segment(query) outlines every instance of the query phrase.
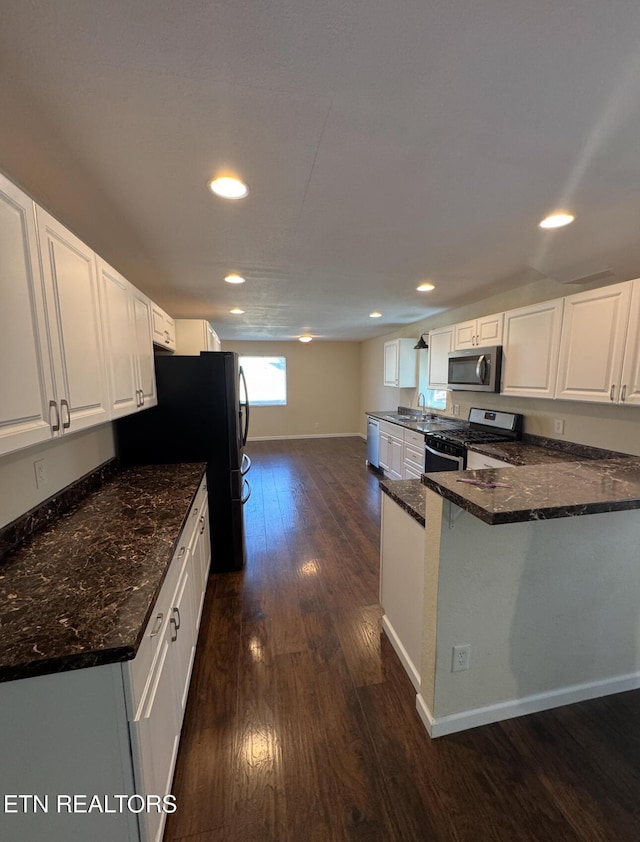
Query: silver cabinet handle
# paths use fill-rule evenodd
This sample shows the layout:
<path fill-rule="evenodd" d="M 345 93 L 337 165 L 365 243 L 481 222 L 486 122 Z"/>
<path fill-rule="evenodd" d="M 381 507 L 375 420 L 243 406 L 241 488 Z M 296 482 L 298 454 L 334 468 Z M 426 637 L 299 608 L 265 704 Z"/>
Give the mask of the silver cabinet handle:
<path fill-rule="evenodd" d="M 205 529 L 205 521 L 204 516 L 203 514 L 200 518 L 201 527 L 200 530 L 200 535 L 202 535 L 204 533 Z"/>
<path fill-rule="evenodd" d="M 181 620 L 180 613 L 178 607 L 173 607 L 173 611 L 177 616 L 176 630 L 178 630 L 181 626 Z"/>
<path fill-rule="evenodd" d="M 175 636 L 171 633 L 171 642 L 173 642 L 177 641 L 178 633 L 178 627 L 173 617 L 171 618 L 170 619 L 170 623 L 173 627 L 175 631 Z"/>
<path fill-rule="evenodd" d="M 62 407 L 66 407 L 67 420 L 65 423 L 63 420 L 63 429 L 69 429 L 71 422 L 70 411 L 68 402 L 65 398 L 60 401 L 60 410 L 62 416 Z"/>
<path fill-rule="evenodd" d="M 49 400 L 49 413 L 51 419 L 51 408 L 55 409 L 55 413 L 56 423 L 51 425 L 52 432 L 56 432 L 60 430 L 60 416 L 57 404 L 55 400 Z"/>
<path fill-rule="evenodd" d="M 156 619 L 156 623 L 153 629 L 150 634 L 150 637 L 156 637 L 159 632 L 162 625 L 163 617 L 163 613 L 159 613 Z"/>
<path fill-rule="evenodd" d="M 168 331 L 166 329 L 164 332 L 166 338 L 165 340 L 165 344 L 170 344 L 170 336 Z"/>
<path fill-rule="evenodd" d="M 614 383 L 611 387 L 610 392 L 610 401 L 614 402 L 615 385 Z"/>
<path fill-rule="evenodd" d="M 623 384 L 621 392 L 620 399 L 621 403 L 626 401 L 626 391 L 627 387 L 626 384 Z"/>

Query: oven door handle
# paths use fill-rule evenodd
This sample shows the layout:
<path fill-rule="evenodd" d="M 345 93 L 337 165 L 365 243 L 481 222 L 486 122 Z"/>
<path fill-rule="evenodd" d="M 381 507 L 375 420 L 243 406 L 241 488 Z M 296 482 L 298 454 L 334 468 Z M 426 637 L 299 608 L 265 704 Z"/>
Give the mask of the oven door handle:
<path fill-rule="evenodd" d="M 483 384 L 485 381 L 487 363 L 486 362 L 486 355 L 482 354 L 478 359 L 476 367 L 476 377 L 479 384 Z"/>

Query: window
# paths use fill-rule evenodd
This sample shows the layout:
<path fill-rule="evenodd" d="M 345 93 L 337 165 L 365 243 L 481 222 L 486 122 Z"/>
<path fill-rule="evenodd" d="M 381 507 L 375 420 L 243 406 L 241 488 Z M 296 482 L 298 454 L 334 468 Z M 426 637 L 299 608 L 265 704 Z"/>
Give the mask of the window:
<path fill-rule="evenodd" d="M 428 408 L 445 410 L 446 406 L 447 390 L 433 390 L 428 388 L 428 352 L 421 351 L 419 354 L 419 381 L 418 392 L 425 396 L 425 404 Z"/>
<path fill-rule="evenodd" d="M 287 405 L 286 382 L 286 358 L 279 356 L 239 356 L 239 364 L 243 369 L 246 379 L 250 406 L 267 406 L 271 405 L 282 406 Z"/>

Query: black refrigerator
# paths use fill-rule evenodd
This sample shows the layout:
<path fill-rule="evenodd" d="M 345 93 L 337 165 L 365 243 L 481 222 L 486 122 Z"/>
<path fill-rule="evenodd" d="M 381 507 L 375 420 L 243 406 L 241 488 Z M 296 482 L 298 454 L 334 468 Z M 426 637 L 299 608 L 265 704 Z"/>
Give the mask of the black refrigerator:
<path fill-rule="evenodd" d="M 246 559 L 243 507 L 250 495 L 250 487 L 246 475 L 252 463 L 245 452 L 249 422 L 249 407 L 244 376 L 237 354 L 230 352 L 203 352 L 198 356 L 155 356 L 155 364 L 158 406 L 115 421 L 116 452 L 122 465 L 156 464 L 186 462 L 206 462 L 212 559 L 211 572 L 221 572 L 243 569 Z"/>

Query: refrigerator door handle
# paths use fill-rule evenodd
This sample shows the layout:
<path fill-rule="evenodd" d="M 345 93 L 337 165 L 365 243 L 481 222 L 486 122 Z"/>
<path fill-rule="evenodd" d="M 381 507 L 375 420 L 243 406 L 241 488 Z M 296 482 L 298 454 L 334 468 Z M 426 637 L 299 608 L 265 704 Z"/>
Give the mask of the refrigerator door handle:
<path fill-rule="evenodd" d="M 252 463 L 250 458 L 245 452 L 243 455 L 241 465 L 241 475 L 243 476 L 249 472 Z"/>
<path fill-rule="evenodd" d="M 246 380 L 242 366 L 239 366 L 239 377 L 241 380 L 244 387 L 245 401 L 240 403 L 241 409 L 244 408 L 244 429 L 242 433 L 242 446 L 246 445 L 249 427 L 249 413 L 250 415 L 249 401 L 247 389 Z"/>
<path fill-rule="evenodd" d="M 251 487 L 247 479 L 246 481 L 246 478 L 243 482 L 243 489 L 245 485 L 248 489 L 245 495 L 241 498 L 241 503 L 244 505 L 249 499 L 251 495 Z"/>

